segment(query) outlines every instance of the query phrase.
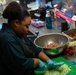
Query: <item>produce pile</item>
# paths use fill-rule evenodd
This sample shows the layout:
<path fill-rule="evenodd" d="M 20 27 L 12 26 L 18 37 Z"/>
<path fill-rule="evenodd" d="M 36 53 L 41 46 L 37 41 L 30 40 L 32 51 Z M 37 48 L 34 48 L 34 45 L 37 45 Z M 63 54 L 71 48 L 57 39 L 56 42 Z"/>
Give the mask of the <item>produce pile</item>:
<path fill-rule="evenodd" d="M 57 69 L 52 69 L 54 68 L 50 69 L 52 68 L 45 70 L 47 71 L 45 71 L 40 75 L 67 75 L 69 71 L 70 71 L 72 70 L 68 67 L 69 66 L 65 64 L 61 66 Z"/>

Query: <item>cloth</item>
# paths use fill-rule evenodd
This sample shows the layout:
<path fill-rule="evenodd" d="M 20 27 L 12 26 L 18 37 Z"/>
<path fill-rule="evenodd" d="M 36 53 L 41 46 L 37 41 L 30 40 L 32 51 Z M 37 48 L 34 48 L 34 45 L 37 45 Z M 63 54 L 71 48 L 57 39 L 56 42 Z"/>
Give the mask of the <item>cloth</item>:
<path fill-rule="evenodd" d="M 15 34 L 15 33 L 12 29 L 8 27 L 8 24 L 3 24 L 3 26 L 0 33 L 0 75 L 34 75 L 34 62 L 32 58 L 31 59 L 31 54 L 33 58 L 34 57 L 37 57 L 39 53 L 41 50 L 38 48 L 34 46 L 36 45 L 32 44 L 30 46 L 32 47 L 32 45 L 36 48 L 33 49 L 35 55 L 33 55 L 34 54 L 28 51 L 31 51 L 32 48 L 31 49 L 27 43 L 27 41 L 28 41 L 29 45 L 30 40 L 28 40 L 26 41 L 25 42 Z M 30 54 L 29 56 L 28 53 L 25 52 L 29 52 Z"/>

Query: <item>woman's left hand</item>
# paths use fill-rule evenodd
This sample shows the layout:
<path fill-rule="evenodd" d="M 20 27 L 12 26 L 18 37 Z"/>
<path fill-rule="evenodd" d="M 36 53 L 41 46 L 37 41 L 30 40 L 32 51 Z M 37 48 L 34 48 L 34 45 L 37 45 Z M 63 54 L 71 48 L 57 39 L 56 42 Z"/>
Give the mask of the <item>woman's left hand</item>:
<path fill-rule="evenodd" d="M 47 66 L 53 66 L 51 67 L 55 66 L 54 67 L 60 66 L 64 64 L 64 62 L 56 62 L 50 59 L 45 62 L 49 65 Z"/>

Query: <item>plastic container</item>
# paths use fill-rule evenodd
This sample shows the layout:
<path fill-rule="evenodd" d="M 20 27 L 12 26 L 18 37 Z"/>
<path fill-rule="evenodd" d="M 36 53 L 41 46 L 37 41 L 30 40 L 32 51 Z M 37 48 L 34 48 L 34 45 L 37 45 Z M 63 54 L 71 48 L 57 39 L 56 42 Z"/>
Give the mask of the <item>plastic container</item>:
<path fill-rule="evenodd" d="M 68 25 L 67 21 L 63 21 L 62 23 L 61 21 L 61 32 L 66 31 L 69 29 L 68 26 Z"/>
<path fill-rule="evenodd" d="M 52 20 L 50 14 L 48 10 L 46 10 L 46 18 L 45 16 L 46 28 L 48 29 L 52 29 Z"/>

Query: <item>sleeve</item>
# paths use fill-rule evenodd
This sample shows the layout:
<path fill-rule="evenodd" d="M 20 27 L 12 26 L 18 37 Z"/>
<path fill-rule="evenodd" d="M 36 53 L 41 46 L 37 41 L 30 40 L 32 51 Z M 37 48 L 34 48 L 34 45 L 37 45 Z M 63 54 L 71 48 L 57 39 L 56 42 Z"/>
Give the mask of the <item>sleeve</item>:
<path fill-rule="evenodd" d="M 42 51 L 42 48 L 40 48 L 35 45 L 33 40 L 32 39 L 25 36 L 24 35 L 24 40 L 29 43 L 30 43 L 31 47 L 32 46 L 35 51 L 36 58 L 37 56 L 38 58 L 38 54 Z"/>
<path fill-rule="evenodd" d="M 31 45 L 32 45 L 35 51 L 36 58 L 37 57 L 38 57 L 39 54 L 42 50 L 42 48 L 38 47 L 30 40 L 29 40 Z"/>
<path fill-rule="evenodd" d="M 42 50 L 43 49 L 36 46 L 35 47 L 35 53 L 37 58 L 39 54 Z"/>
<path fill-rule="evenodd" d="M 20 69 L 23 70 L 32 70 L 34 67 L 34 60 L 31 58 L 27 58 L 24 54 L 22 50 L 18 44 L 19 43 L 7 41 L 4 41 L 2 44 L 2 50 L 3 54 L 2 52 L 3 56 L 6 56 L 4 57 L 3 58 L 6 65 L 7 63 L 7 66 L 9 66 L 13 68 L 17 68 L 17 66 L 20 71 Z M 12 65 L 14 66 L 11 66 Z"/>

